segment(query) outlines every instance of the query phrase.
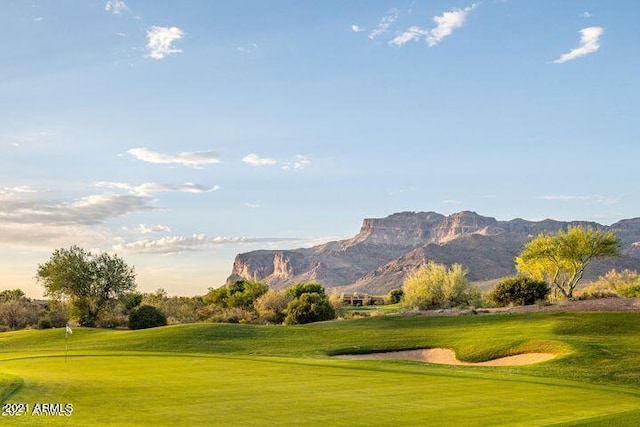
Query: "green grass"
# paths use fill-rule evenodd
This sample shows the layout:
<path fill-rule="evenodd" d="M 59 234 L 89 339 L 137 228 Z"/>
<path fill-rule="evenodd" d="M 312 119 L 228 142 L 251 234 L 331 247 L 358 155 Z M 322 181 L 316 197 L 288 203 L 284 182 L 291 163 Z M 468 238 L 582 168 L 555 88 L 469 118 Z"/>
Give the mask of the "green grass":
<path fill-rule="evenodd" d="M 38 403 L 72 403 L 75 409 L 71 417 L 3 417 L 1 425 L 141 425 L 169 426 L 194 425 L 458 425 L 596 425 L 640 425 L 640 314 L 616 313 L 542 313 L 538 314 L 446 317 L 379 317 L 290 327 L 211 324 L 192 324 L 137 331 L 117 331 L 76 328 L 69 339 L 69 354 L 65 363 L 64 330 L 32 330 L 0 334 L 0 397 L 12 393 L 7 402 Z M 424 347 L 446 347 L 455 349 L 461 359 L 475 361 L 527 351 L 551 350 L 560 356 L 555 360 L 526 367 L 500 368 L 434 365 L 402 361 L 356 361 L 330 358 L 331 354 L 419 348 Z"/>

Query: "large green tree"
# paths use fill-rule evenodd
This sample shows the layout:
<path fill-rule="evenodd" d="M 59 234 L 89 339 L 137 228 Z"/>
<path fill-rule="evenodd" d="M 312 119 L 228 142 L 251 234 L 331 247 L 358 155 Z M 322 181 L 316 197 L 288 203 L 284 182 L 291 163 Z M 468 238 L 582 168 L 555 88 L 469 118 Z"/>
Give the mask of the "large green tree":
<path fill-rule="evenodd" d="M 126 293 L 136 289 L 134 268 L 128 266 L 124 260 L 117 256 L 106 253 L 94 254 L 77 246 L 72 246 L 68 248 L 62 248 L 55 251 L 47 262 L 38 266 L 37 279 L 44 286 L 46 295 L 55 299 L 64 299 L 70 302 L 74 312 L 82 326 L 95 326 L 96 322 L 102 311 L 107 308 Z"/>
<path fill-rule="evenodd" d="M 614 232 L 582 227 L 572 227 L 565 231 L 549 234 L 542 233 L 525 245 L 521 253 L 516 259 L 516 266 L 519 272 L 538 280 L 543 280 L 552 285 L 556 291 L 561 293 L 565 298 L 572 299 L 574 289 L 582 278 L 586 268 L 594 259 L 609 256 L 616 256 L 619 252 L 620 244 Z"/>

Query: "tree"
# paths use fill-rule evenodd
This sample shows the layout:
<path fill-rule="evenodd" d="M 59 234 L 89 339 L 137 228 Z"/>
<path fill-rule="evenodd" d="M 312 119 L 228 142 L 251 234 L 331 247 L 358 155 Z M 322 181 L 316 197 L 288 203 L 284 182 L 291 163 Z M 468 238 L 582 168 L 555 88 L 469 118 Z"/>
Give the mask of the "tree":
<path fill-rule="evenodd" d="M 466 277 L 466 270 L 459 264 L 454 264 L 448 269 L 446 265 L 436 263 L 431 261 L 408 275 L 403 283 L 404 303 L 411 308 L 415 307 L 422 310 L 477 305 L 480 299 L 480 294 L 477 288 L 469 283 Z"/>
<path fill-rule="evenodd" d="M 96 255 L 77 246 L 72 246 L 68 249 L 62 248 L 56 250 L 47 262 L 38 266 L 37 278 L 45 288 L 45 294 L 55 299 L 67 299 L 71 303 L 72 311 L 78 318 L 80 325 L 93 327 L 102 311 L 107 308 L 126 293 L 135 290 L 136 286 L 134 269 L 126 264 L 124 260 L 115 255 L 104 253 Z"/>
<path fill-rule="evenodd" d="M 150 328 L 164 326 L 167 324 L 167 318 L 160 310 L 155 307 L 148 305 L 142 305 L 135 309 L 130 315 L 128 324 L 129 328 L 133 330 Z"/>
<path fill-rule="evenodd" d="M 543 281 L 533 279 L 529 277 L 518 276 L 504 279 L 498 283 L 493 291 L 489 295 L 490 299 L 500 307 L 506 306 L 510 304 L 525 305 L 531 305 L 540 300 L 545 300 L 550 290 L 548 284 Z"/>
<path fill-rule="evenodd" d="M 292 298 L 284 292 L 279 292 L 272 290 L 270 290 L 259 297 L 254 303 L 254 307 L 260 318 L 270 323 L 279 324 L 283 322 L 286 316 L 285 311 Z"/>
<path fill-rule="evenodd" d="M 284 323 L 289 325 L 294 324 L 302 324 L 335 319 L 336 315 L 335 311 L 327 296 L 324 292 L 320 293 L 313 292 L 311 293 L 302 293 L 299 297 L 295 298 L 287 305 L 286 316 Z"/>
<path fill-rule="evenodd" d="M 23 291 L 19 289 L 5 290 L 0 292 L 0 326 L 8 328 L 13 330 L 25 328 L 26 326 L 36 324 L 39 315 L 42 309 L 26 297 Z"/>
<path fill-rule="evenodd" d="M 567 299 L 572 299 L 574 289 L 582 278 L 586 268 L 594 259 L 609 256 L 616 256 L 619 252 L 620 244 L 613 231 L 605 231 L 582 227 L 570 227 L 567 232 L 561 231 L 554 234 L 541 233 L 526 245 L 516 260 L 516 266 L 519 272 L 538 280 L 542 280 L 549 283 Z"/>
<path fill-rule="evenodd" d="M 269 290 L 268 286 L 262 283 L 245 280 L 235 280 L 229 284 L 216 289 L 210 289 L 209 293 L 203 298 L 206 304 L 213 304 L 225 308 L 241 308 L 248 309 L 253 308 L 253 304 L 257 298 L 264 294 Z"/>

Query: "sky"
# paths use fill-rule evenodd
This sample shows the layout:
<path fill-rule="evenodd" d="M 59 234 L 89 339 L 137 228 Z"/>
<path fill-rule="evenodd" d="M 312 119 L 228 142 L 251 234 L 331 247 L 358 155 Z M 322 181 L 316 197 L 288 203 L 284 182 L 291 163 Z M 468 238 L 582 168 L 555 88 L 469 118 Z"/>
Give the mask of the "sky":
<path fill-rule="evenodd" d="M 92 251 L 116 253 L 136 269 L 138 287 L 146 293 L 163 287 L 170 295 L 201 295 L 225 282 L 236 254 L 254 250 L 304 247 L 356 235 L 364 218 L 385 216 L 402 211 L 435 211 L 446 215 L 467 209 L 499 220 L 524 219 L 591 220 L 606 224 L 640 216 L 640 82 L 639 3 L 634 0 L 484 0 L 480 1 L 326 0 L 33 0 L 6 0 L 0 4 L 0 30 L 3 48 L 0 62 L 0 289 L 22 288 L 31 297 L 41 297 L 44 288 L 35 280 L 37 266 L 47 261 L 55 249 L 77 245 Z"/>

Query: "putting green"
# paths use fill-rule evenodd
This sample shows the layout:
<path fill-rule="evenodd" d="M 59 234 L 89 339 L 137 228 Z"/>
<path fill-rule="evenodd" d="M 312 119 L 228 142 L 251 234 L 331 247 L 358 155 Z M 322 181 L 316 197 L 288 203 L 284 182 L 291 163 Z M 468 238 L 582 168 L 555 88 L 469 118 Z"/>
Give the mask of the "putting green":
<path fill-rule="evenodd" d="M 540 378 L 512 377 L 474 372 L 440 370 L 436 367 L 419 367 L 412 363 L 373 361 L 318 360 L 288 358 L 219 357 L 206 355 L 147 355 L 122 353 L 110 355 L 71 356 L 65 364 L 64 357 L 39 357 L 2 361 L 0 368 L 24 379 L 24 385 L 8 402 L 29 404 L 32 408 L 37 403 L 73 404 L 72 416 L 37 416 L 3 417 L 2 425 L 147 426 L 237 425 L 296 425 L 399 425 L 464 426 L 509 425 L 533 426 L 567 422 L 636 410 L 640 407 L 640 396 L 608 388 Z"/>

